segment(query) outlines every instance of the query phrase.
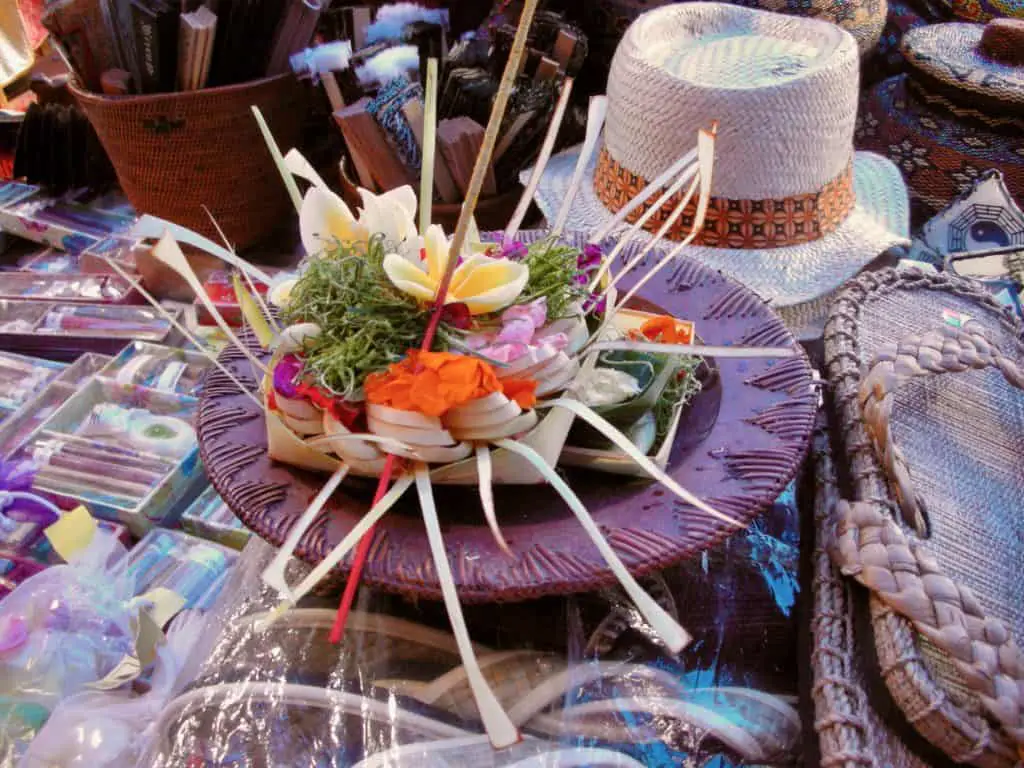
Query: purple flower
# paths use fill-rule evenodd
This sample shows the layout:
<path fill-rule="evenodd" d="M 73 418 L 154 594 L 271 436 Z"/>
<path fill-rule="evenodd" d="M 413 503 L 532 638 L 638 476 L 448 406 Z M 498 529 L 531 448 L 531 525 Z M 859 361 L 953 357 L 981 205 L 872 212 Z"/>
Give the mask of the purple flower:
<path fill-rule="evenodd" d="M 585 312 L 589 312 L 593 311 L 596 314 L 603 314 L 606 310 L 606 300 L 604 297 L 598 298 L 598 294 L 592 294 L 584 301 L 583 308 Z"/>
<path fill-rule="evenodd" d="M 502 239 L 499 257 L 515 261 L 525 258 L 528 254 L 528 247 L 523 243 L 515 240 L 511 240 L 506 242 Z"/>
<path fill-rule="evenodd" d="M 603 259 L 604 255 L 599 245 L 591 243 L 586 245 L 577 260 L 577 265 L 580 270 L 587 271 L 591 270 L 599 266 Z"/>
<path fill-rule="evenodd" d="M 25 493 L 33 493 L 32 486 L 37 468 L 35 464 L 26 460 L 17 461 L 0 461 L 0 516 L 6 516 L 15 521 L 30 521 L 48 524 L 56 522 L 57 517 L 50 507 L 43 503 L 25 499 L 13 499 L 5 498 L 4 492 Z"/>
<path fill-rule="evenodd" d="M 288 354 L 281 358 L 275 367 L 273 373 L 273 382 L 274 390 L 283 397 L 294 399 L 300 396 L 296 383 L 299 375 L 303 368 L 303 363 L 298 357 L 292 354 Z"/>

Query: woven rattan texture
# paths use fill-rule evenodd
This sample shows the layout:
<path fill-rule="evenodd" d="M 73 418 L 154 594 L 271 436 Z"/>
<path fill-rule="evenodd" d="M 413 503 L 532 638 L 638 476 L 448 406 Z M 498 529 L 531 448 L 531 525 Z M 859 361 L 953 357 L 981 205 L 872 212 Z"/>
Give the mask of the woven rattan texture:
<path fill-rule="evenodd" d="M 612 158 L 632 173 L 653 180 L 681 154 L 679 136 L 693 136 L 713 119 L 719 120 L 714 173 L 714 195 L 734 199 L 781 198 L 815 192 L 840 175 L 850 158 L 857 104 L 858 53 L 853 37 L 831 24 L 713 3 L 667 5 L 642 16 L 630 27 L 616 51 L 609 76 L 605 143 Z M 819 54 L 811 61 L 789 61 L 778 67 L 774 85 L 754 87 L 732 87 L 673 73 L 673 61 L 658 62 L 657 51 L 675 55 L 728 36 L 742 43 L 725 64 L 738 71 L 748 56 L 756 55 L 764 38 L 812 45 Z"/>
<path fill-rule="evenodd" d="M 853 281 L 835 303 L 825 335 L 829 377 L 832 382 L 858 503 L 846 509 L 846 536 L 839 550 L 846 569 L 872 588 L 891 610 L 915 619 L 917 628 L 946 653 L 923 656 L 908 622 L 876 609 L 872 621 L 881 668 L 892 696 L 922 734 L 955 758 L 976 765 L 1012 765 L 1014 750 L 1006 733 L 1020 735 L 1022 686 L 1019 652 L 1008 635 L 1020 635 L 1024 621 L 1020 564 L 1024 560 L 1015 503 L 1024 493 L 1024 465 L 1019 439 L 1024 430 L 1024 399 L 997 370 L 973 371 L 946 377 L 915 378 L 893 398 L 894 435 L 912 469 L 915 486 L 927 503 L 931 536 L 920 549 L 916 535 L 902 532 L 888 517 L 892 497 L 862 420 L 858 394 L 862 372 L 881 346 L 907 334 L 924 333 L 941 323 L 944 310 L 969 315 L 987 328 L 991 341 L 1009 357 L 1021 360 L 1021 327 L 977 285 L 945 276 L 886 270 Z M 954 668 L 974 692 L 979 706 L 960 706 L 936 684 L 954 675 Z M 1006 730 L 989 729 L 987 719 L 976 713 L 982 709 Z"/>
<path fill-rule="evenodd" d="M 870 706 L 866 689 L 863 651 L 858 654 L 858 643 L 871 642 L 870 638 L 857 638 L 854 616 L 853 585 L 843 577 L 829 555 L 826 546 L 835 523 L 834 512 L 840 493 L 824 420 L 820 419 L 812 448 L 816 483 L 815 498 L 815 527 L 812 584 L 812 653 L 814 725 L 819 741 L 821 768 L 926 768 L 926 764 L 907 750 L 899 739 Z"/>
<path fill-rule="evenodd" d="M 135 209 L 187 227 L 219 241 L 219 237 L 203 206 L 207 207 L 234 246 L 241 248 L 253 244 L 276 230 L 290 213 L 290 201 L 250 108 L 258 106 L 283 152 L 298 144 L 304 111 L 304 91 L 292 75 L 284 75 L 255 82 L 193 92 L 126 97 L 109 97 L 72 89 L 77 101 L 90 120 L 114 166 L 121 186 Z"/>

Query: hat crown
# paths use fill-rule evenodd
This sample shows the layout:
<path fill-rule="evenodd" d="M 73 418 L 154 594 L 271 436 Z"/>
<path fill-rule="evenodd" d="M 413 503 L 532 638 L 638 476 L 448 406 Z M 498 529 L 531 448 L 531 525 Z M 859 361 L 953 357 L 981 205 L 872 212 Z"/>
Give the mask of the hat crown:
<path fill-rule="evenodd" d="M 643 14 L 628 29 L 613 58 L 608 85 L 609 106 L 605 132 L 606 150 L 620 166 L 647 180 L 655 178 L 695 143 L 697 131 L 718 119 L 719 125 L 712 195 L 733 199 L 781 198 L 816 192 L 840 175 L 850 164 L 857 106 L 859 63 L 856 43 L 850 34 L 829 23 L 722 4 L 701 2 L 668 5 Z"/>

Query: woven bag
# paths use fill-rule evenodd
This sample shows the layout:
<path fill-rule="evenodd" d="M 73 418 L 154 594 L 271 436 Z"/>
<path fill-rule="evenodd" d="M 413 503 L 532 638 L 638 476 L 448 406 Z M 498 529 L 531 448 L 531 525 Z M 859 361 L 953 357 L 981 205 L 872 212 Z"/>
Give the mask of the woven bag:
<path fill-rule="evenodd" d="M 287 74 L 252 82 L 197 91 L 135 96 L 107 96 L 86 92 L 73 84 L 72 92 L 94 127 L 115 168 L 121 186 L 136 210 L 172 221 L 219 241 L 219 236 L 203 206 L 207 207 L 234 246 L 244 248 L 271 234 L 290 214 L 290 201 L 250 108 L 258 106 L 283 152 L 297 144 L 305 114 L 304 91 L 294 76 Z"/>
<path fill-rule="evenodd" d="M 1024 659 L 1013 638 L 1024 636 L 1024 546 L 1020 508 L 1024 493 L 1024 332 L 1021 322 L 993 300 L 980 284 L 945 275 L 889 270 L 864 275 L 846 286 L 833 305 L 824 335 L 828 376 L 833 388 L 840 476 L 847 480 L 846 501 L 829 494 L 828 471 L 820 470 L 814 605 L 816 723 L 822 748 L 822 766 L 919 766 L 955 762 L 988 768 L 1017 766 L 1024 737 Z M 854 581 L 867 588 L 850 590 Z"/>

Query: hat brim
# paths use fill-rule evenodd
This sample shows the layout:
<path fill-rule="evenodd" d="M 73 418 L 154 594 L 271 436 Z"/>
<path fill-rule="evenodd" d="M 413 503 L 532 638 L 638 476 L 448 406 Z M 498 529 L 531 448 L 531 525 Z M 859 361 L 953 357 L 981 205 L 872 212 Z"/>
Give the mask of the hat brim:
<path fill-rule="evenodd" d="M 909 245 L 909 202 L 907 188 L 898 168 L 886 158 L 867 152 L 856 152 L 853 164 L 854 187 L 857 201 L 854 210 L 834 232 L 814 242 L 779 248 L 751 250 L 689 246 L 682 253 L 743 283 L 776 306 L 787 306 L 812 301 L 831 292 L 892 246 Z M 550 158 L 535 194 L 535 201 L 548 221 L 554 221 L 567 195 L 580 150 L 574 148 Z M 592 234 L 612 219 L 613 215 L 598 198 L 593 185 L 596 157 L 587 169 L 565 225 L 565 231 Z M 628 229 L 626 224 L 611 236 L 623 234 Z M 636 237 L 648 239 L 652 236 L 644 230 Z M 525 183 L 531 171 L 525 171 L 522 177 Z"/>

